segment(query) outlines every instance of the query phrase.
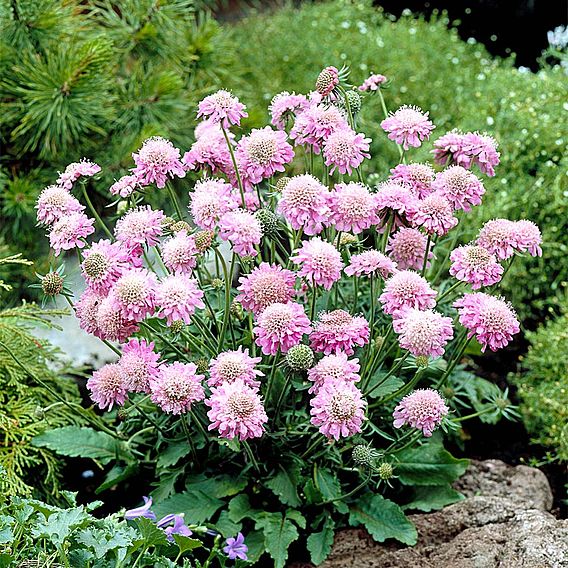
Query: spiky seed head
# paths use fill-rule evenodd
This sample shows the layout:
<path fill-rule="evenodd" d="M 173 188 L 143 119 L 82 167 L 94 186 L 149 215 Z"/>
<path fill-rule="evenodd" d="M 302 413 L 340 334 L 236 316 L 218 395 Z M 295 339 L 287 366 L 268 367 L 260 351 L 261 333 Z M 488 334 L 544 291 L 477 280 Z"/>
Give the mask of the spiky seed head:
<path fill-rule="evenodd" d="M 417 357 L 416 358 L 416 363 L 417 367 L 422 368 L 427 368 L 429 364 L 429 358 L 426 356 L 422 355 Z"/>
<path fill-rule="evenodd" d="M 341 233 L 339 243 L 340 247 L 344 247 L 359 243 L 358 238 L 358 237 L 350 233 Z"/>
<path fill-rule="evenodd" d="M 47 296 L 52 297 L 59 295 L 63 289 L 63 277 L 56 272 L 50 272 L 41 279 L 42 292 Z"/>
<path fill-rule="evenodd" d="M 385 341 L 385 339 L 383 336 L 379 336 L 375 338 L 374 343 L 376 349 L 381 349 Z"/>
<path fill-rule="evenodd" d="M 239 320 L 242 320 L 244 317 L 244 311 L 243 307 L 239 302 L 235 301 L 234 300 L 231 304 L 230 309 L 230 314 L 235 317 Z"/>
<path fill-rule="evenodd" d="M 362 101 L 360 95 L 355 91 L 347 91 L 345 95 L 351 112 L 353 116 L 357 115 L 361 111 Z M 345 104 L 345 100 L 342 102 Z"/>
<path fill-rule="evenodd" d="M 203 230 L 195 233 L 194 238 L 195 245 L 199 252 L 203 253 L 210 248 L 214 238 L 214 232 L 209 230 Z"/>
<path fill-rule="evenodd" d="M 117 412 L 117 416 L 119 420 L 125 420 L 128 416 L 128 410 L 123 407 L 120 407 Z"/>
<path fill-rule="evenodd" d="M 37 406 L 34 411 L 34 417 L 38 420 L 43 420 L 46 418 L 46 414 L 44 408 L 40 406 Z"/>
<path fill-rule="evenodd" d="M 197 373 L 202 374 L 206 373 L 208 371 L 209 367 L 209 361 L 205 358 L 200 358 L 195 361 L 195 363 L 197 367 Z"/>
<path fill-rule="evenodd" d="M 385 481 L 391 479 L 393 476 L 394 471 L 393 468 L 392 464 L 391 464 L 387 462 L 383 462 L 378 468 L 378 472 L 380 479 Z"/>
<path fill-rule="evenodd" d="M 310 369 L 313 365 L 314 361 L 314 354 L 311 348 L 306 345 L 301 344 L 296 346 L 291 347 L 286 355 L 286 363 L 291 370 L 296 371 L 302 371 Z"/>
<path fill-rule="evenodd" d="M 224 286 L 224 282 L 222 279 L 218 278 L 213 278 L 211 281 L 211 286 L 216 290 L 221 290 Z"/>
<path fill-rule="evenodd" d="M 169 229 L 173 232 L 176 233 L 185 230 L 189 233 L 191 231 L 191 227 L 187 222 L 183 221 L 177 221 L 170 225 Z"/>
<path fill-rule="evenodd" d="M 265 208 L 258 210 L 255 214 L 256 219 L 259 221 L 263 234 L 268 236 L 276 234 L 278 230 L 278 218 L 275 213 L 268 209 Z"/>
<path fill-rule="evenodd" d="M 175 320 L 169 326 L 171 331 L 176 334 L 180 332 L 184 328 L 184 324 L 182 320 Z"/>
<path fill-rule="evenodd" d="M 363 444 L 359 444 L 354 447 L 352 451 L 352 459 L 357 465 L 367 467 L 371 466 L 376 456 L 376 453 L 372 447 L 368 445 Z"/>
<path fill-rule="evenodd" d="M 284 190 L 290 179 L 289 177 L 284 176 L 279 179 L 276 184 L 275 189 L 278 193 L 280 193 Z"/>
<path fill-rule="evenodd" d="M 161 223 L 163 227 L 167 229 L 172 228 L 170 227 L 176 223 L 176 220 L 171 217 L 164 217 Z"/>

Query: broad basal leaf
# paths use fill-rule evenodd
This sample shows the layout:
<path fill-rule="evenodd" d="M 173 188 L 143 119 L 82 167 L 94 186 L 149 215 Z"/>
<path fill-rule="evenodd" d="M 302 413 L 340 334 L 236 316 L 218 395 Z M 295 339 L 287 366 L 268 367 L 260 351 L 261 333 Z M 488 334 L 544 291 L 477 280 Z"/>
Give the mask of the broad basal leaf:
<path fill-rule="evenodd" d="M 298 531 L 294 523 L 289 519 L 283 516 L 282 513 L 264 513 L 261 518 L 256 521 L 256 529 L 262 529 L 264 533 L 264 540 L 266 550 L 273 559 L 275 568 L 284 568 L 288 555 L 288 549 L 291 543 L 295 541 L 299 536 Z"/>
<path fill-rule="evenodd" d="M 175 494 L 154 506 L 153 509 L 157 516 L 161 517 L 171 513 L 175 514 L 184 513 L 186 524 L 200 524 L 207 521 L 210 521 L 213 516 L 225 503 L 219 499 L 206 494 L 201 491 L 186 491 L 186 492 Z"/>
<path fill-rule="evenodd" d="M 298 507 L 301 503 L 297 493 L 298 473 L 299 473 L 297 468 L 292 467 L 284 468 L 282 465 L 278 472 L 272 477 L 265 482 L 265 485 L 277 495 L 282 503 L 294 507 Z"/>
<path fill-rule="evenodd" d="M 317 566 L 324 562 L 331 550 L 334 538 L 334 522 L 331 517 L 327 516 L 324 521 L 324 523 L 321 531 L 310 535 L 307 540 L 307 548 L 310 554 L 311 562 Z"/>
<path fill-rule="evenodd" d="M 446 506 L 464 499 L 465 498 L 462 494 L 455 490 L 449 485 L 443 486 L 419 486 L 415 488 L 415 492 L 414 499 L 409 503 L 401 507 L 405 510 L 417 510 L 427 512 L 438 510 Z"/>
<path fill-rule="evenodd" d="M 368 389 L 370 393 L 369 398 L 377 398 L 384 397 L 398 390 L 404 383 L 402 380 L 394 376 L 391 376 L 385 379 L 384 378 L 387 374 L 387 372 L 382 372 L 374 375 L 371 379 L 369 383 Z"/>

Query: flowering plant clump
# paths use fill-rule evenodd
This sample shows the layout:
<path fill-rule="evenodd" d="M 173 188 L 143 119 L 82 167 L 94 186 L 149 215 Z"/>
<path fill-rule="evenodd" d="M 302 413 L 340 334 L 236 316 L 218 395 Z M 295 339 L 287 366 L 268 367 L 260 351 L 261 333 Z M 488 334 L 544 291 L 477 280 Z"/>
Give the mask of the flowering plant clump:
<path fill-rule="evenodd" d="M 348 72 L 329 66 L 320 73 L 310 94 L 276 94 L 270 106 L 271 124 L 248 133 L 241 131 L 247 108 L 232 92 L 211 93 L 199 105 L 195 144 L 184 153 L 162 137 L 151 138 L 134 154 L 132 172 L 108 190 L 123 197 L 114 230 L 104 225 L 88 198 L 87 186 L 96 181 L 97 165 L 82 161 L 39 195 L 38 222 L 45 226 L 56 255 L 75 248 L 86 287 L 77 299 L 64 292 L 83 329 L 101 339 L 116 353 L 116 360 L 95 371 L 86 384 L 94 404 L 110 412 L 111 433 L 127 446 L 105 484 L 124 483 L 142 467 L 154 482 L 153 498 L 169 539 L 186 524 L 213 524 L 227 540 L 224 550 L 229 559 L 256 560 L 268 552 L 276 566 L 285 566 L 288 546 L 300 537 L 315 565 L 329 553 L 335 526 L 363 524 L 379 542 L 390 537 L 411 545 L 417 533 L 396 502 L 417 509 L 435 487 L 437 507 L 456 498 L 449 485 L 467 466 L 443 450 L 443 432 L 451 437 L 470 416 L 489 422 L 516 415 L 505 394 L 492 384 L 468 373 L 459 364 L 475 339 L 483 349 L 504 349 L 521 327 L 513 308 L 499 293 L 499 284 L 516 256 L 541 254 L 539 228 L 528 220 L 495 219 L 485 224 L 474 242 L 460 244 L 458 222 L 485 199 L 483 175 L 493 175 L 500 159 L 495 140 L 486 134 L 449 132 L 433 141 L 433 163 L 412 162 L 412 152 L 435 138 L 435 116 L 412 105 L 389 114 L 382 94 L 387 78 L 374 74 L 357 87 L 347 85 Z M 398 145 L 400 160 L 389 172 L 372 172 L 370 140 L 357 130 L 362 96 L 379 96 L 384 110 L 385 143 Z M 165 211 L 152 209 L 146 199 L 162 191 L 171 204 Z M 368 172 L 381 182 L 371 187 L 366 181 Z M 85 204 L 72 194 L 80 187 Z M 381 493 L 389 485 L 389 500 Z"/>

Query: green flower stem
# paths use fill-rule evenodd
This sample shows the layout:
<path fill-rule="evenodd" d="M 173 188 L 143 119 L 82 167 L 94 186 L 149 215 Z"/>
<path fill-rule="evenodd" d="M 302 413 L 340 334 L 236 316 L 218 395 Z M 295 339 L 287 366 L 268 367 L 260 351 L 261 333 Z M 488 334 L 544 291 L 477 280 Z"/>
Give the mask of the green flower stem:
<path fill-rule="evenodd" d="M 260 470 L 259 465 L 250 446 L 246 440 L 244 440 L 241 442 L 253 466 L 257 472 L 258 473 L 260 473 Z"/>
<path fill-rule="evenodd" d="M 310 320 L 313 321 L 315 314 L 315 310 L 317 293 L 317 289 L 314 278 L 312 278 L 312 293 L 310 311 Z"/>
<path fill-rule="evenodd" d="M 423 276 L 425 275 L 426 269 L 428 262 L 428 258 L 432 241 L 432 238 L 430 234 L 428 234 L 425 252 L 421 274 Z"/>
<path fill-rule="evenodd" d="M 190 410 L 189 413 L 194 422 L 196 423 L 199 429 L 204 436 L 206 440 L 210 437 L 207 431 L 204 427 L 200 419 L 193 411 L 194 410 Z"/>
<path fill-rule="evenodd" d="M 218 340 L 218 344 L 217 349 L 221 353 L 224 342 L 224 339 L 226 334 L 230 316 L 231 288 L 234 265 L 236 255 L 233 252 L 230 268 L 230 273 L 227 269 L 227 266 L 224 258 L 217 248 L 214 248 L 215 253 L 221 265 L 223 272 L 225 283 L 225 307 L 223 316 L 222 327 Z"/>
<path fill-rule="evenodd" d="M 174 189 L 170 181 L 166 181 L 166 186 L 170 196 L 173 205 L 179 220 L 183 220 L 184 217 L 182 213 L 181 208 L 179 203 Z"/>
<path fill-rule="evenodd" d="M 183 430 L 189 445 L 193 459 L 197 462 L 197 455 L 196 450 L 191 437 L 186 420 L 186 416 L 182 414 L 179 419 L 182 425 Z"/>
<path fill-rule="evenodd" d="M 385 451 L 385 455 L 391 454 L 395 454 L 400 452 L 415 444 L 419 439 L 423 437 L 422 431 L 409 430 L 409 431 L 396 441 L 388 447 Z M 410 438 L 406 443 L 401 446 L 397 448 L 396 445 L 401 442 L 408 438 Z"/>
<path fill-rule="evenodd" d="M 441 388 L 445 383 L 451 373 L 457 365 L 461 359 L 471 340 L 470 338 L 464 341 L 456 356 L 452 360 L 448 365 L 445 372 L 436 384 L 437 389 Z"/>
<path fill-rule="evenodd" d="M 437 299 L 438 304 L 439 303 L 445 298 L 458 288 L 464 284 L 465 283 L 461 281 L 457 281 Z"/>
<path fill-rule="evenodd" d="M 272 388 L 274 380 L 277 364 L 279 356 L 279 353 L 276 353 L 273 357 L 272 363 L 266 390 L 265 397 L 266 402 L 268 402 L 269 398 Z"/>
<path fill-rule="evenodd" d="M 413 389 L 419 381 L 424 372 L 424 368 L 419 368 L 416 372 L 413 378 L 406 384 L 396 391 L 378 401 L 378 404 L 382 405 L 385 404 L 391 400 L 405 395 Z"/>
<path fill-rule="evenodd" d="M 389 117 L 389 113 L 387 109 L 386 105 L 382 92 L 383 91 L 379 88 L 377 92 L 378 92 L 379 98 L 385 119 Z M 400 163 L 403 163 L 404 159 L 404 151 L 401 145 L 397 143 L 400 159 Z"/>
<path fill-rule="evenodd" d="M 389 213 L 389 215 L 387 223 L 385 232 L 383 235 L 380 252 L 385 253 L 386 247 L 388 243 L 388 239 L 390 235 L 394 222 L 394 213 Z"/>
<path fill-rule="evenodd" d="M 383 379 L 381 383 L 383 383 L 401 368 L 404 362 L 409 355 L 408 350 L 401 358 L 398 363 L 391 368 L 391 369 Z M 367 397 L 378 388 L 381 384 L 377 384 L 369 391 L 363 394 Z M 378 405 L 376 402 L 374 405 L 370 405 L 370 408 L 374 407 Z"/>
<path fill-rule="evenodd" d="M 467 420 L 472 419 L 487 413 L 495 410 L 495 408 L 491 407 L 489 407 L 474 413 L 464 416 L 456 418 L 453 419 L 453 422 L 461 422 Z"/>
<path fill-rule="evenodd" d="M 111 241 L 115 240 L 114 236 L 108 228 L 94 207 L 88 195 L 85 182 L 81 184 L 83 196 L 88 207 L 91 212 L 95 218 L 100 227 L 105 233 Z"/>
<path fill-rule="evenodd" d="M 350 497 L 358 492 L 366 486 L 369 482 L 371 478 L 371 473 L 369 473 L 364 481 L 357 486 L 352 490 L 345 494 L 335 498 L 324 501 L 318 504 L 318 506 L 324 505 L 344 500 Z"/>
<path fill-rule="evenodd" d="M 166 344 L 173 350 L 181 357 L 187 361 L 189 360 L 186 354 L 182 352 L 179 348 L 163 335 L 153 328 L 150 325 L 143 321 L 144 322 L 140 322 L 140 326 L 148 331 L 152 334 L 156 335 L 160 340 Z"/>
<path fill-rule="evenodd" d="M 285 378 L 285 382 L 281 390 L 278 398 L 274 415 L 273 422 L 276 423 L 279 415 L 282 403 L 287 392 L 291 381 L 291 373 L 288 373 Z"/>
<path fill-rule="evenodd" d="M 242 207 L 246 209 L 246 204 L 244 190 L 241 178 L 235 156 L 232 145 L 229 138 L 228 134 L 221 121 L 220 125 L 230 154 L 230 155 L 235 172 L 240 193 L 242 202 Z"/>

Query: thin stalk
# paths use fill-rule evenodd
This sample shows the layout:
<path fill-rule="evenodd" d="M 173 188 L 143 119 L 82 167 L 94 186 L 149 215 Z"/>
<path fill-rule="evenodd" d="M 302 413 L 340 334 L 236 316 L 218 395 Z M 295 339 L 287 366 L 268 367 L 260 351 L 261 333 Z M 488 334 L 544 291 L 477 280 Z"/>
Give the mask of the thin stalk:
<path fill-rule="evenodd" d="M 428 261 L 428 258 L 432 239 L 430 234 L 428 234 L 425 252 L 421 274 L 423 277 L 425 273 Z"/>
<path fill-rule="evenodd" d="M 474 413 L 464 416 L 453 419 L 453 422 L 460 422 L 478 417 L 479 416 L 495 410 L 495 408 L 491 407 L 489 407 Z"/>
<path fill-rule="evenodd" d="M 349 498 L 367 485 L 371 478 L 371 473 L 369 473 L 364 481 L 357 486 L 352 490 L 344 495 L 318 503 L 318 507 L 319 506 L 343 500 Z"/>
<path fill-rule="evenodd" d="M 244 190 L 241 178 L 235 156 L 232 145 L 228 136 L 227 132 L 221 121 L 220 125 L 227 145 L 235 172 L 240 193 L 242 202 L 242 207 L 246 209 L 246 204 Z"/>
<path fill-rule="evenodd" d="M 379 98 L 381 105 L 385 118 L 386 119 L 389 115 L 384 99 L 381 89 L 379 87 L 378 92 Z M 398 149 L 400 157 L 401 164 L 404 158 L 404 151 L 401 145 L 397 144 Z"/>
<path fill-rule="evenodd" d="M 404 362 L 409 355 L 408 350 L 399 361 L 396 365 L 395 364 L 383 379 L 381 384 L 397 372 L 402 366 Z M 378 388 L 379 384 L 377 384 L 370 390 L 363 395 L 367 397 Z"/>
<path fill-rule="evenodd" d="M 82 184 L 82 190 L 83 196 L 86 202 L 89 209 L 95 218 L 97 222 L 101 228 L 109 238 L 111 241 L 115 241 L 114 236 L 108 228 L 94 207 L 88 195 L 85 182 Z"/>
<path fill-rule="evenodd" d="M 241 442 L 247 454 L 257 473 L 260 473 L 260 469 L 257 461 L 254 455 L 250 446 L 246 440 L 244 440 Z"/>
<path fill-rule="evenodd" d="M 225 308 L 223 316 L 222 328 L 218 340 L 218 344 L 217 348 L 220 353 L 224 343 L 225 334 L 226 334 L 230 316 L 230 307 L 232 275 L 235 257 L 234 252 L 232 257 L 230 275 L 228 271 L 226 263 L 221 253 L 220 253 L 216 247 L 214 250 L 221 265 L 223 272 L 225 283 Z"/>
<path fill-rule="evenodd" d="M 172 185 L 169 181 L 167 181 L 166 186 L 173 204 L 174 208 L 179 219 L 179 220 L 183 220 L 183 216 L 180 205 L 176 196 L 175 191 Z"/>
<path fill-rule="evenodd" d="M 278 353 L 277 353 L 273 356 L 273 360 L 269 377 L 266 390 L 265 397 L 266 402 L 268 402 L 271 391 L 273 384 L 274 379 L 278 360 Z"/>
<path fill-rule="evenodd" d="M 312 294 L 310 310 L 310 320 L 314 321 L 313 320 L 315 315 L 315 311 L 316 301 L 317 291 L 316 287 L 315 280 L 316 279 L 312 278 Z"/>

